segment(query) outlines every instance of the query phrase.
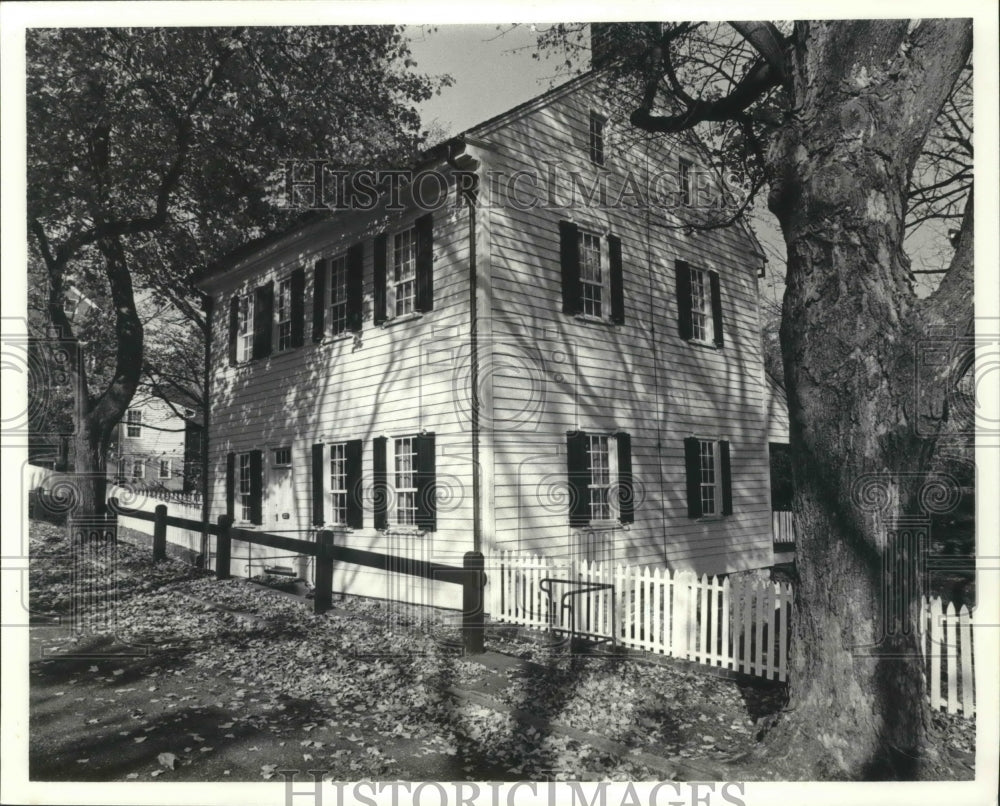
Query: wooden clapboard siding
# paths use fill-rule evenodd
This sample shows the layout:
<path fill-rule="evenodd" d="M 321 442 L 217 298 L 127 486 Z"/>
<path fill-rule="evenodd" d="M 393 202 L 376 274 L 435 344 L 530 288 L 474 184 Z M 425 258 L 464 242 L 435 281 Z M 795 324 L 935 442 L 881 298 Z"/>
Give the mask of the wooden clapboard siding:
<path fill-rule="evenodd" d="M 555 486 L 566 482 L 565 432 L 576 429 L 630 433 L 632 440 L 633 475 L 641 490 L 633 524 L 601 534 L 616 561 L 670 566 L 717 574 L 771 563 L 771 548 L 763 372 L 760 351 L 756 272 L 760 262 L 746 236 L 735 230 L 686 235 L 663 226 L 643 211 L 589 208 L 523 210 L 494 206 L 489 215 L 493 351 L 505 351 L 525 365 L 525 371 L 493 373 L 496 545 L 557 557 L 569 557 L 580 551 L 580 530 L 569 528 L 566 505 L 552 496 Z M 578 170 L 587 185 L 597 173 L 587 157 L 589 111 L 600 104 L 579 90 L 490 133 L 489 168 L 509 175 L 519 170 L 545 170 L 545 160 L 559 159 L 565 168 Z M 562 314 L 558 222 L 563 218 L 621 239 L 625 286 L 626 322 L 622 326 L 582 321 Z M 716 520 L 690 521 L 686 515 L 683 438 L 692 434 L 731 441 L 734 515 Z M 720 273 L 725 349 L 691 345 L 678 337 L 674 275 L 676 260 Z M 648 170 L 675 166 L 678 155 L 698 164 L 697 153 L 678 137 L 671 153 L 619 155 L 608 151 L 609 196 L 616 196 L 625 169 L 636 171 L 642 185 Z M 554 370 L 549 357 L 560 354 L 569 357 Z M 517 422 L 518 427 L 505 432 L 503 422 Z"/>
<path fill-rule="evenodd" d="M 569 527 L 565 503 L 558 498 L 566 483 L 566 431 L 578 429 L 631 434 L 633 475 L 640 490 L 633 524 L 599 533 L 606 557 L 634 565 L 661 565 L 715 574 L 771 563 L 765 408 L 767 395 L 760 352 L 756 246 L 741 229 L 683 233 L 670 211 L 584 208 L 523 210 L 486 203 L 475 212 L 481 420 L 480 456 L 484 547 L 502 546 L 569 559 L 583 550 L 582 531 Z M 223 511 L 226 452 L 292 447 L 296 525 L 303 530 L 311 526 L 311 444 L 364 439 L 363 485 L 372 484 L 372 438 L 434 431 L 438 480 L 450 488 L 447 506 L 439 506 L 437 531 L 410 545 L 372 529 L 372 511 L 365 509 L 365 528 L 337 536 L 349 545 L 456 563 L 472 545 L 472 449 L 468 381 L 470 314 L 468 211 L 449 204 L 434 213 L 434 310 L 421 317 L 376 328 L 373 323 L 373 237 L 386 226 L 381 213 L 353 214 L 309 227 L 258 253 L 210 283 L 218 313 L 213 319 L 213 517 Z M 227 366 L 229 298 L 301 267 L 306 269 L 304 314 L 308 335 L 312 319 L 313 263 L 364 240 L 363 332 L 304 346 L 245 366 Z M 600 106 L 584 82 L 574 82 L 572 91 L 552 93 L 520 117 L 496 120 L 474 131 L 466 150 L 486 171 L 546 170 L 546 161 L 557 160 L 589 181 L 597 174 L 587 158 L 589 111 Z M 565 218 L 621 238 L 626 319 L 624 325 L 580 321 L 562 314 L 558 221 Z M 686 515 L 683 439 L 693 434 L 731 442 L 734 515 L 717 520 L 690 521 Z M 724 350 L 688 344 L 678 336 L 674 270 L 678 260 L 720 274 L 725 337 Z M 636 147 L 620 154 L 609 141 L 607 169 L 609 196 L 617 196 L 626 169 L 634 170 L 641 187 L 659 170 L 675 170 L 679 155 L 698 165 L 699 151 L 687 137 L 677 137 L 656 148 Z M 338 571 L 340 583 L 360 593 L 388 583 L 377 573 Z M 416 219 L 412 209 L 391 222 L 389 232 Z"/>
<path fill-rule="evenodd" d="M 338 532 L 338 540 L 358 548 L 452 563 L 471 547 L 472 500 L 467 493 L 471 451 L 466 413 L 454 404 L 452 390 L 468 356 L 468 243 L 466 214 L 448 205 L 434 212 L 434 310 L 417 317 L 376 327 L 373 322 L 374 265 L 373 238 L 380 230 L 391 232 L 411 224 L 422 211 L 410 210 L 386 225 L 372 216 L 345 228 L 332 221 L 293 238 L 285 248 L 271 249 L 247 261 L 216 288 L 216 311 L 228 311 L 230 297 L 305 267 L 304 313 L 306 337 L 304 346 L 238 367 L 228 367 L 228 315 L 213 319 L 212 517 L 225 511 L 225 454 L 266 448 L 265 471 L 274 447 L 292 448 L 294 515 L 288 529 L 312 529 L 312 444 L 363 439 L 362 486 L 369 491 L 373 482 L 372 441 L 375 436 L 400 436 L 424 431 L 435 432 L 437 477 L 450 493 L 445 506 L 439 492 L 438 531 L 419 537 L 375 532 L 371 501 L 365 505 L 364 529 Z M 362 331 L 313 343 L 310 338 L 313 309 L 313 265 L 317 259 L 336 256 L 358 241 L 364 241 Z M 376 595 L 387 586 L 384 573 L 340 568 L 335 579 L 335 589 Z M 433 605 L 454 601 L 453 585 L 431 585 Z M 254 545 L 253 560 L 278 556 L 281 552 Z M 234 545 L 235 563 L 245 550 Z"/>

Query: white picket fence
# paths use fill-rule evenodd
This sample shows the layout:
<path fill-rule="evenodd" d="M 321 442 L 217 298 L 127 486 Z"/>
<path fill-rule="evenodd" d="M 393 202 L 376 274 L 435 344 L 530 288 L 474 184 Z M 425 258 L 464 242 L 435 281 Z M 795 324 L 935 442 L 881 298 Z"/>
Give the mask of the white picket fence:
<path fill-rule="evenodd" d="M 974 656 L 972 615 L 968 607 L 964 605 L 958 609 L 952 602 L 945 603 L 938 597 L 924 599 L 921 617 L 921 646 L 927 666 L 926 671 L 931 706 L 936 709 L 943 709 L 950 713 L 959 713 L 971 718 L 975 713 Z"/>
<path fill-rule="evenodd" d="M 514 551 L 501 551 L 487 557 L 487 609 L 493 620 L 594 638 L 616 638 L 619 645 L 775 680 L 787 681 L 792 595 L 791 585 L 728 577 L 723 579 L 688 572 L 617 565 L 612 567 L 577 560 L 559 561 Z M 958 610 L 938 598 L 925 600 L 921 634 L 931 706 L 969 717 L 974 715 L 972 620 L 967 606 Z M 562 596 L 574 588 L 590 584 L 611 586 L 566 599 Z M 575 599 L 572 609 L 559 606 Z"/>
<path fill-rule="evenodd" d="M 609 567 L 583 561 L 556 562 L 540 556 L 501 551 L 487 559 L 489 613 L 495 620 L 607 639 L 616 638 L 619 645 L 782 681 L 787 680 L 789 627 L 792 593 L 790 585 L 733 578 L 698 577 L 692 572 L 622 566 Z M 566 599 L 562 596 L 574 588 L 567 581 L 613 586 Z M 551 584 L 552 598 L 543 590 L 545 578 L 563 580 Z M 574 601 L 573 608 L 559 606 Z"/>

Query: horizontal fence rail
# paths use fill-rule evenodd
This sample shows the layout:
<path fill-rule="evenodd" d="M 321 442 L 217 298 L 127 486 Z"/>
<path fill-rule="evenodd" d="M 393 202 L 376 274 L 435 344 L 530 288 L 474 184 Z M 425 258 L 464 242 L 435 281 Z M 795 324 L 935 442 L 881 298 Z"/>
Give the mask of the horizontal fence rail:
<path fill-rule="evenodd" d="M 480 552 L 466 552 L 462 567 L 413 559 L 336 545 L 333 531 L 321 530 L 314 541 L 271 533 L 233 527 L 231 516 L 221 515 L 216 524 L 207 524 L 207 532 L 216 538 L 216 579 L 230 579 L 232 541 L 238 541 L 275 548 L 316 558 L 314 605 L 315 612 L 324 612 L 332 606 L 333 563 L 349 563 L 390 573 L 461 585 L 463 592 L 462 629 L 463 645 L 467 653 L 480 653 L 484 651 L 484 612 L 483 591 L 486 583 L 483 556 Z M 188 519 L 168 516 L 166 505 L 159 505 L 153 513 L 123 506 L 115 497 L 108 500 L 111 511 L 119 516 L 154 522 L 154 559 L 165 558 L 166 533 L 169 526 L 192 530 L 202 528 L 202 522 Z"/>

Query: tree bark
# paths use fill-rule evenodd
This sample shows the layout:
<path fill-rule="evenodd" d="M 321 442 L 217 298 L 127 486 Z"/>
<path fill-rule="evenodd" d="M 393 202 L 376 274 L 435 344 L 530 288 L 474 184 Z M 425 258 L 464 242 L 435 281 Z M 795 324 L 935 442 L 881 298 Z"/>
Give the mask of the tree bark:
<path fill-rule="evenodd" d="M 784 126 L 767 155 L 772 178 L 769 206 L 780 222 L 787 247 L 787 273 L 781 332 L 796 491 L 797 570 L 790 712 L 771 734 L 770 750 L 811 748 L 816 772 L 824 776 L 873 779 L 917 776 L 927 727 L 924 683 L 915 630 L 922 593 L 914 569 L 918 550 L 902 539 L 901 523 L 919 511 L 920 485 L 929 455 L 928 444 L 915 427 L 914 333 L 920 333 L 923 313 L 914 295 L 902 244 L 906 194 L 912 168 L 928 130 L 968 56 L 972 31 L 967 21 L 926 21 L 909 40 L 906 21 L 797 23 L 790 50 L 793 120 Z M 906 565 L 906 586 L 890 569 L 896 560 Z"/>

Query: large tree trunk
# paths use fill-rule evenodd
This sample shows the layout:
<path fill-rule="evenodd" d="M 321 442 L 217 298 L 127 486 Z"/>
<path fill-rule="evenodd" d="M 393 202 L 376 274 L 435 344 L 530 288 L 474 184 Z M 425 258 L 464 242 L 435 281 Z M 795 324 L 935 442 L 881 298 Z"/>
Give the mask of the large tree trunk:
<path fill-rule="evenodd" d="M 912 59 L 899 54 L 908 29 L 905 20 L 798 24 L 792 47 L 792 108 L 798 111 L 768 155 L 773 177 L 769 205 L 781 223 L 788 257 L 781 340 L 790 417 L 792 456 L 796 485 L 797 573 L 790 712 L 772 733 L 771 748 L 810 748 L 815 766 L 808 774 L 871 779 L 917 775 L 927 724 L 924 683 L 915 630 L 921 594 L 916 568 L 919 546 L 909 540 L 905 517 L 919 512 L 917 496 L 930 447 L 917 430 L 912 357 L 922 314 L 912 290 L 902 244 L 906 189 L 920 145 L 968 54 L 968 30 L 960 20 L 929 25 Z"/>

